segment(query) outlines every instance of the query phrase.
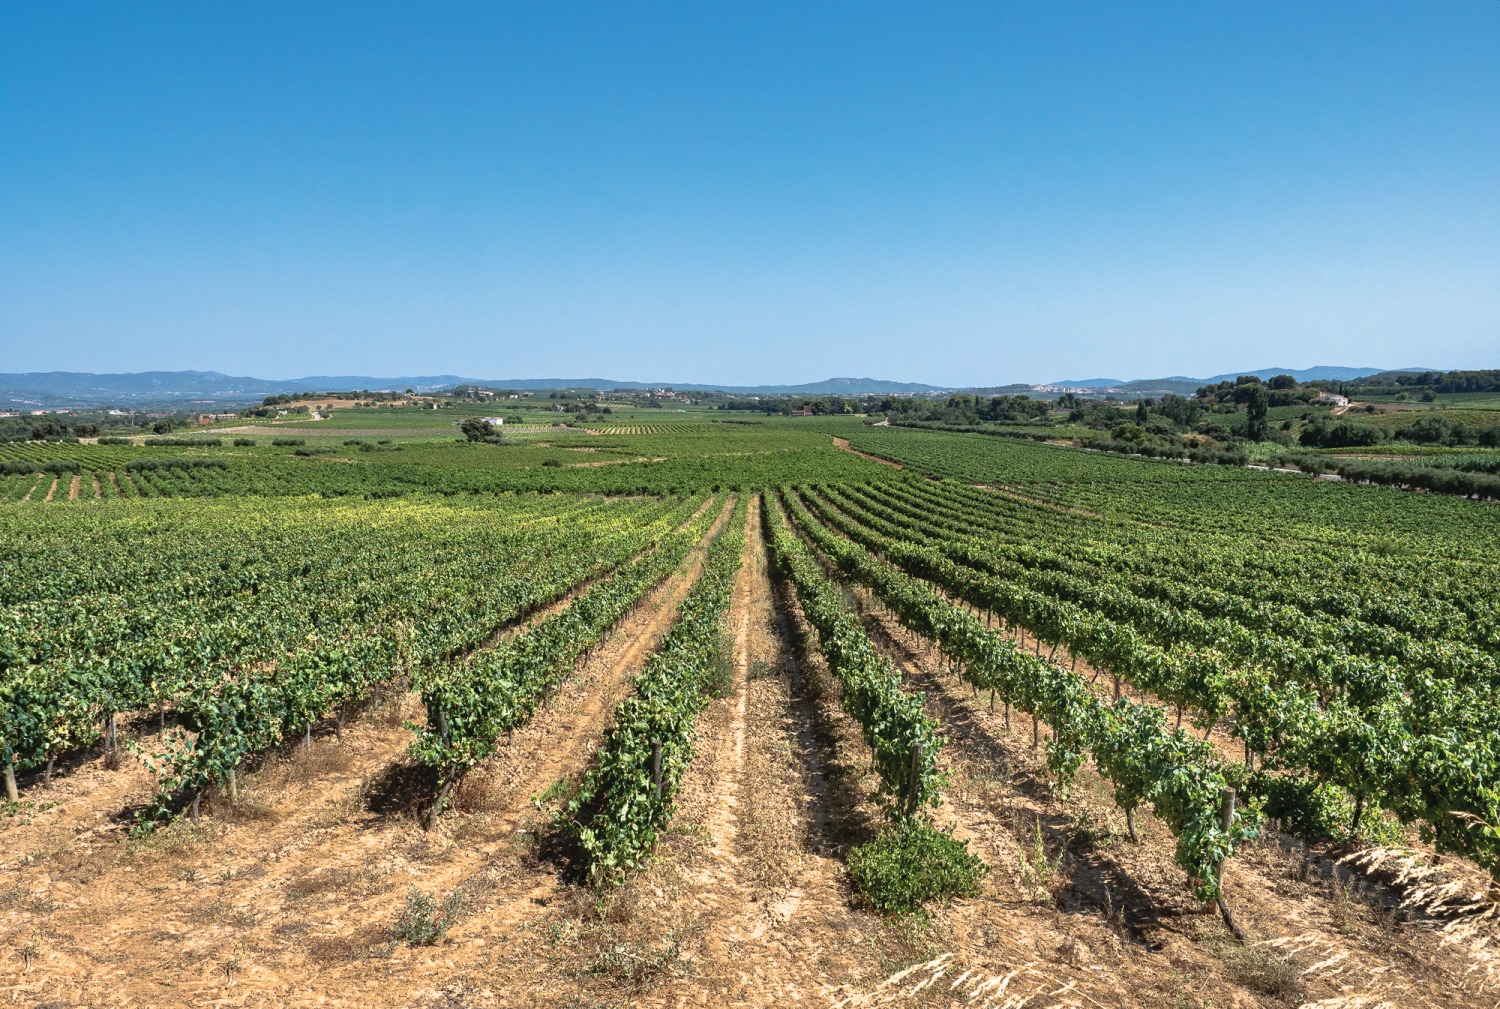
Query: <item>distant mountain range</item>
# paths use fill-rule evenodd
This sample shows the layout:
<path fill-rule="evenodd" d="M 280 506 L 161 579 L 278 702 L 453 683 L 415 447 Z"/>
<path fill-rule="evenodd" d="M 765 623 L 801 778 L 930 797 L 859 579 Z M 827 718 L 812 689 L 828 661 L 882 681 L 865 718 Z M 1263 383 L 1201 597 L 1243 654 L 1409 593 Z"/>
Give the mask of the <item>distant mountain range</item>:
<path fill-rule="evenodd" d="M 738 386 L 661 382 L 651 383 L 594 378 L 482 379 L 453 375 L 386 377 L 347 375 L 271 380 L 201 371 L 153 372 L 106 374 L 68 372 L 0 373 L 0 408 L 174 407 L 255 402 L 268 396 L 304 392 L 346 391 L 350 390 L 431 392 L 463 385 L 519 390 L 563 389 L 598 390 L 671 388 L 684 391 L 716 391 L 750 395 L 814 395 L 905 394 L 949 391 L 932 385 L 863 378 L 835 378 L 820 382 L 795 385 Z"/>
<path fill-rule="evenodd" d="M 1269 368 L 1223 374 L 1207 378 L 1180 376 L 1152 379 L 1121 380 L 1104 378 L 1077 380 L 1061 380 L 1048 384 L 1057 387 L 1100 390 L 1108 389 L 1129 392 L 1141 392 L 1151 388 L 1169 391 L 1193 391 L 1204 385 L 1233 380 L 1242 375 L 1254 375 L 1263 379 L 1286 373 L 1301 382 L 1320 380 L 1347 381 L 1391 371 L 1422 371 L 1431 369 L 1389 369 L 1334 366 L 1316 366 L 1308 369 Z"/>
<path fill-rule="evenodd" d="M 670 388 L 683 391 L 716 391 L 742 395 L 783 395 L 942 394 L 961 390 L 986 395 L 1066 388 L 1139 397 L 1173 392 L 1187 395 L 1202 385 L 1233 379 L 1240 374 L 1254 374 L 1264 378 L 1285 372 L 1303 381 L 1318 379 L 1347 380 L 1380 373 L 1383 369 L 1321 366 L 1303 370 L 1270 368 L 1200 379 L 1182 376 L 1124 381 L 1103 378 L 1059 381 L 1045 385 L 1015 384 L 962 390 L 919 383 L 844 377 L 797 385 L 737 386 L 666 382 L 650 383 L 593 378 L 575 379 L 478 379 L 452 375 L 378 377 L 350 375 L 271 380 L 202 371 L 161 371 L 119 374 L 56 372 L 0 374 L 0 408 L 15 409 L 117 407 L 172 408 L 253 403 L 271 395 L 350 390 L 431 392 L 463 385 L 519 390 L 563 389 L 598 390 Z"/>

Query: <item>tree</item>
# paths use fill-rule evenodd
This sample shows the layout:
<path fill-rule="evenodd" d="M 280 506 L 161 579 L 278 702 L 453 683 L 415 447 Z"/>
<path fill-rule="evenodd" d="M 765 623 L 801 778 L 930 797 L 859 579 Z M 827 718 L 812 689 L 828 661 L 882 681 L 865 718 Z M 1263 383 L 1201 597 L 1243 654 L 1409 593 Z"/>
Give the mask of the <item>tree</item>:
<path fill-rule="evenodd" d="M 1273 390 L 1290 390 L 1297 388 L 1297 382 L 1295 378 L 1288 374 L 1278 374 L 1270 378 L 1268 382 L 1268 387 Z"/>
<path fill-rule="evenodd" d="M 476 442 L 495 436 L 494 426 L 488 421 L 474 416 L 463 421 L 460 428 L 469 441 Z"/>
<path fill-rule="evenodd" d="M 1264 441 L 1268 435 L 1268 416 L 1269 394 L 1263 385 L 1256 384 L 1250 387 L 1250 392 L 1247 402 L 1247 435 L 1252 441 Z"/>
<path fill-rule="evenodd" d="M 173 421 L 169 418 L 162 418 L 154 423 L 152 429 L 155 434 L 160 435 L 170 434 L 174 426 Z"/>

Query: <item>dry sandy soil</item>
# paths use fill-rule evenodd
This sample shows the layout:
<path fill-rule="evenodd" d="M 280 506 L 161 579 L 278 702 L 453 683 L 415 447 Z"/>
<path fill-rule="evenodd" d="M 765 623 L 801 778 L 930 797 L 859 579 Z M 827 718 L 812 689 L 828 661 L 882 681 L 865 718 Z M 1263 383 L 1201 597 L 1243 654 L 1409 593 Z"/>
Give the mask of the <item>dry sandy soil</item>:
<path fill-rule="evenodd" d="M 1411 903 L 1412 889 L 1275 836 L 1245 849 L 1228 868 L 1227 889 L 1252 942 L 1242 946 L 1188 894 L 1165 827 L 1143 812 L 1133 844 L 1103 782 L 1086 769 L 1063 800 L 1031 749 L 1032 727 L 1024 715 L 1005 716 L 950 675 L 932 649 L 853 591 L 869 631 L 943 722 L 951 784 L 937 818 L 970 842 L 991 868 L 978 897 L 935 909 L 927 922 L 888 919 L 859 908 L 843 866 L 847 851 L 880 829 L 867 753 L 792 597 L 771 579 L 759 526 L 752 520 L 730 610 L 733 685 L 699 717 L 695 760 L 683 781 L 673 822 L 648 869 L 603 897 L 578 885 L 554 818 L 556 800 L 587 766 L 614 707 L 670 625 L 703 560 L 702 548 L 633 611 L 526 727 L 463 784 L 454 810 L 428 832 L 417 815 L 430 784 L 405 752 L 421 705 L 395 691 L 345 728 L 341 741 L 330 730 L 247 773 L 238 802 L 211 805 L 202 825 L 180 824 L 145 842 L 127 839 L 131 809 L 150 793 L 149 778 L 131 762 L 111 770 L 98 755 L 60 769 L 51 791 L 29 788 L 21 810 L 0 821 L 0 1004 L 28 1006 L 832 1006 L 1151 1007 L 1196 1009 L 1307 1004 L 1334 1009 L 1500 1005 L 1486 949 Z M 444 941 L 421 947 L 396 942 L 392 929 L 412 887 L 460 904 Z M 130 726 L 149 743 L 153 722 Z"/>

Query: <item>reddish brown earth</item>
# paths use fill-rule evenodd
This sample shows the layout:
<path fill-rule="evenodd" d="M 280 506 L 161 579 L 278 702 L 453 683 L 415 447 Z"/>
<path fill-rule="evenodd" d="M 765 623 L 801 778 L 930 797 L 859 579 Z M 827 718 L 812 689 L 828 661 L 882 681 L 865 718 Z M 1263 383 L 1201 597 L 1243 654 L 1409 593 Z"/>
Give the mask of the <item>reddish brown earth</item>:
<path fill-rule="evenodd" d="M 903 464 L 890 459 L 851 448 L 849 440 L 834 435 L 833 443 L 838 448 L 869 460 L 899 469 L 904 469 Z"/>

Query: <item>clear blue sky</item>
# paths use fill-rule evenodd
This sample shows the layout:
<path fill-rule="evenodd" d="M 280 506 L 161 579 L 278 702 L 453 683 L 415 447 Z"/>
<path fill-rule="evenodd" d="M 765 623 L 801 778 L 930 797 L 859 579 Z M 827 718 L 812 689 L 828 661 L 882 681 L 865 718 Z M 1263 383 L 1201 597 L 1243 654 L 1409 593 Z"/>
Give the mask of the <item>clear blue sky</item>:
<path fill-rule="evenodd" d="M 1500 367 L 1500 3 L 836 4 L 288 3 L 21 4 L 0 6 L 0 371 L 198 369 L 257 375 L 453 373 L 491 378 L 573 376 L 750 383 L 867 375 L 951 384 L 1215 373 L 1269 365 Z"/>

